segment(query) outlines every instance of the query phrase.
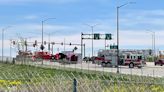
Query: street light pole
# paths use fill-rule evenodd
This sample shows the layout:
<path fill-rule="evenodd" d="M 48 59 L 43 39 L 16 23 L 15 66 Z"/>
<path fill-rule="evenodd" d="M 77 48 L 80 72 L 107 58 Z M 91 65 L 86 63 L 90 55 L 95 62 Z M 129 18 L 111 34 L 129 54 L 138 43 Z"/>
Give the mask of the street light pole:
<path fill-rule="evenodd" d="M 135 3 L 133 2 L 129 2 L 127 3 L 126 3 L 122 5 L 116 7 L 117 11 L 117 73 L 119 73 L 119 10 L 120 8 L 129 4 Z"/>
<path fill-rule="evenodd" d="M 10 27 L 12 26 L 7 26 L 7 27 L 2 29 L 2 61 L 3 63 L 4 51 L 4 31 Z"/>
<path fill-rule="evenodd" d="M 4 42 L 4 29 L 2 29 L 2 63 L 3 61 L 3 54 Z"/>
<path fill-rule="evenodd" d="M 117 7 L 117 73 L 119 73 L 119 7 Z"/>
<path fill-rule="evenodd" d="M 155 63 L 156 50 L 156 48 L 155 43 L 156 45 L 155 41 L 156 43 L 155 38 L 155 33 L 156 32 L 152 31 L 147 30 L 147 31 L 152 33 L 152 51 L 154 48 L 153 55 L 153 59 Z"/>
<path fill-rule="evenodd" d="M 93 32 L 93 26 L 91 26 L 92 32 L 92 58 L 93 56 L 93 37 L 94 39 Z"/>
<path fill-rule="evenodd" d="M 42 20 L 42 42 L 41 47 L 43 47 L 44 49 L 43 42 L 43 35 L 44 27 L 43 29 L 44 23 L 45 22 L 51 19 L 57 19 L 55 18 L 48 18 L 44 20 Z M 42 66 L 43 64 L 43 48 L 42 50 Z"/>
<path fill-rule="evenodd" d="M 92 58 L 93 56 L 93 41 L 94 35 L 93 34 L 93 30 L 95 26 L 100 25 L 98 24 L 93 25 L 85 24 L 86 25 L 90 27 L 91 27 L 92 33 Z"/>

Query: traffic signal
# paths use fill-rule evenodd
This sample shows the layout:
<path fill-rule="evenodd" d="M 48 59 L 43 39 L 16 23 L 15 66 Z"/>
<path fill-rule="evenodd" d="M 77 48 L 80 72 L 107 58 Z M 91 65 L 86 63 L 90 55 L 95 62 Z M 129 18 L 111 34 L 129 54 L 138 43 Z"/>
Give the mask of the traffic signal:
<path fill-rule="evenodd" d="M 50 42 L 48 45 L 48 50 L 50 50 Z"/>
<path fill-rule="evenodd" d="M 35 40 L 35 45 L 37 45 L 37 40 Z"/>
<path fill-rule="evenodd" d="M 150 48 L 149 53 L 149 55 L 152 55 L 152 50 Z"/>
<path fill-rule="evenodd" d="M 63 45 L 63 42 L 60 44 Z"/>
<path fill-rule="evenodd" d="M 13 45 L 17 44 L 15 43 L 17 42 L 13 41 Z"/>
<path fill-rule="evenodd" d="M 94 39 L 97 40 L 101 39 L 100 38 L 100 34 L 99 33 L 95 33 L 94 35 Z"/>
<path fill-rule="evenodd" d="M 79 49 L 75 46 L 74 49 L 75 50 Z"/>
<path fill-rule="evenodd" d="M 44 50 L 44 45 L 41 44 L 40 49 L 43 50 Z"/>
<path fill-rule="evenodd" d="M 44 41 L 44 45 L 46 45 L 46 41 Z"/>
<path fill-rule="evenodd" d="M 71 43 L 68 45 L 73 45 Z"/>
<path fill-rule="evenodd" d="M 24 45 L 27 46 L 27 41 L 25 39 Z"/>
<path fill-rule="evenodd" d="M 105 34 L 105 40 L 111 40 L 112 38 L 112 34 Z"/>
<path fill-rule="evenodd" d="M 35 45 L 37 44 L 33 44 L 33 47 L 37 46 Z"/>

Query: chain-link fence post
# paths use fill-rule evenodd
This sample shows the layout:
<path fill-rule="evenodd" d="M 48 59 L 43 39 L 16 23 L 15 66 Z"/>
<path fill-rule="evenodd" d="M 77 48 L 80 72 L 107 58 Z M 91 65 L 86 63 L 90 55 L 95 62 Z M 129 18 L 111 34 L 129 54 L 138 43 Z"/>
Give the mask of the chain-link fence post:
<path fill-rule="evenodd" d="M 73 92 L 77 92 L 77 81 L 74 77 L 73 82 Z"/>

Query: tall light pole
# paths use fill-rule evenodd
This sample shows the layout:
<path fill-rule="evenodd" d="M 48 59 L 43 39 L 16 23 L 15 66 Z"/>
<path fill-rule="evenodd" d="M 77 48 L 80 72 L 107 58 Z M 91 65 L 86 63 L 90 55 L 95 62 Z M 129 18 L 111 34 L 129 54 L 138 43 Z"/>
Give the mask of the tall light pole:
<path fill-rule="evenodd" d="M 47 36 L 48 34 L 48 44 L 49 42 L 48 46 L 49 50 L 48 48 L 50 54 L 50 48 L 51 40 L 51 36 L 55 33 L 57 32 L 47 32 L 49 33 L 45 32 L 44 32 Z"/>
<path fill-rule="evenodd" d="M 10 39 L 10 61 L 12 61 L 12 45 L 13 39 Z"/>
<path fill-rule="evenodd" d="M 116 7 L 117 9 L 117 73 L 119 73 L 119 10 L 120 8 L 129 4 L 135 3 L 133 2 L 129 2 L 127 3 L 126 3 L 122 5 Z"/>
<path fill-rule="evenodd" d="M 98 25 L 101 25 L 99 24 L 90 25 L 88 24 L 84 24 L 86 25 L 90 27 L 91 27 L 92 33 L 92 58 L 93 56 L 93 39 L 94 37 L 93 32 L 93 28 Z"/>
<path fill-rule="evenodd" d="M 4 51 L 4 31 L 11 27 L 12 26 L 8 26 L 2 29 L 2 61 L 3 63 Z"/>
<path fill-rule="evenodd" d="M 155 63 L 156 50 L 155 41 L 156 43 L 155 38 L 155 32 L 154 31 L 146 30 L 148 32 L 152 33 L 152 50 L 154 50 L 153 53 L 153 59 Z"/>
<path fill-rule="evenodd" d="M 43 48 L 44 50 L 43 41 L 43 30 L 44 22 L 45 22 L 51 19 L 57 19 L 55 18 L 48 18 L 44 20 L 42 20 L 42 42 L 41 46 L 42 50 L 42 56 L 43 54 Z M 43 63 L 43 57 L 42 59 L 42 65 Z"/>

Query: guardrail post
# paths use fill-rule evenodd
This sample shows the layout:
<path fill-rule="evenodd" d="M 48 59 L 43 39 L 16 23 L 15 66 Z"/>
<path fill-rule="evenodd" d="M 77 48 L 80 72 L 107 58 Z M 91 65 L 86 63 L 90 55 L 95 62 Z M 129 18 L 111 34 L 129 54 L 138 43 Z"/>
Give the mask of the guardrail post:
<path fill-rule="evenodd" d="M 73 92 L 77 92 L 77 81 L 74 77 L 73 82 Z"/>

